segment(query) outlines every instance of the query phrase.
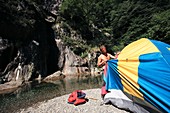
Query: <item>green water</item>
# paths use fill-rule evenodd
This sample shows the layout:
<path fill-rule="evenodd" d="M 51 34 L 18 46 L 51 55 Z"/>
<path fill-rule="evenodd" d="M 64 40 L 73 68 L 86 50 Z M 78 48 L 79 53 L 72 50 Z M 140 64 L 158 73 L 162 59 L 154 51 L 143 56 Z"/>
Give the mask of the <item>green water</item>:
<path fill-rule="evenodd" d="M 100 88 L 102 85 L 102 81 L 101 76 L 97 76 L 99 77 L 78 77 L 70 78 L 68 79 L 67 77 L 61 80 L 54 81 L 53 83 L 43 83 L 36 85 L 31 84 L 25 86 L 27 87 L 23 89 L 27 89 L 27 91 L 22 91 L 22 89 L 21 87 L 21 91 L 18 92 L 14 94 L 15 93 L 8 95 L 10 94 L 3 96 L 2 94 L 0 97 L 0 113 L 13 113 L 19 110 L 20 109 L 26 108 L 38 102 L 45 101 L 46 101 L 55 97 L 70 93 L 77 89 L 82 90 L 96 88 Z"/>

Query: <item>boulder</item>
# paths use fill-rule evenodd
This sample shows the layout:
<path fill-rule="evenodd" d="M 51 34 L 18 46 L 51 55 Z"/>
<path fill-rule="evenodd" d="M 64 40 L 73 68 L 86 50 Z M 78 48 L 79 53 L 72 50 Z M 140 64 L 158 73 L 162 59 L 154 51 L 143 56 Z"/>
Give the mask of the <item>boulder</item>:
<path fill-rule="evenodd" d="M 58 71 L 50 75 L 43 79 L 44 82 L 45 80 L 45 82 L 58 80 L 66 77 L 65 76 L 61 71 L 60 71 Z"/>
<path fill-rule="evenodd" d="M 85 67 L 83 65 L 86 63 L 85 60 L 84 60 L 79 56 L 75 55 L 68 46 L 65 46 L 61 40 L 62 39 L 56 39 L 56 44 L 59 50 L 58 64 L 59 70 L 60 70 L 66 75 L 75 75 L 81 73 L 86 73 L 87 71 L 87 66 L 85 70 Z"/>
<path fill-rule="evenodd" d="M 18 88 L 19 87 L 22 85 L 22 81 L 10 81 L 12 82 L 8 82 L 0 85 L 0 94 L 10 93 L 16 91 Z"/>

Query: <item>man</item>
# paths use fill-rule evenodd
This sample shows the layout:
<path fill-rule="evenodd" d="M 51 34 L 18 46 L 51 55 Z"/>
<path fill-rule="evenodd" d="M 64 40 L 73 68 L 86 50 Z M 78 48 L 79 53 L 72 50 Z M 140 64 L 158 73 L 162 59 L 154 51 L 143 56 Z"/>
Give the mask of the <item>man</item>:
<path fill-rule="evenodd" d="M 103 45 L 101 46 L 100 47 L 101 54 L 98 58 L 98 62 L 97 63 L 98 67 L 100 67 L 104 70 L 106 64 L 108 60 L 110 60 L 112 57 L 113 59 L 116 58 L 112 55 L 108 53 L 107 52 L 106 47 Z M 107 92 L 105 88 L 105 78 L 103 74 L 102 74 L 104 81 L 104 83 L 101 90 L 101 95 L 103 99 L 106 93 L 107 95 Z"/>
<path fill-rule="evenodd" d="M 106 47 L 103 45 L 101 46 L 100 47 L 101 54 L 98 58 L 98 62 L 97 63 L 98 67 L 102 67 L 104 70 L 105 65 L 107 61 L 108 59 L 109 61 L 112 57 L 113 59 L 116 58 L 112 55 L 108 53 L 107 52 Z"/>

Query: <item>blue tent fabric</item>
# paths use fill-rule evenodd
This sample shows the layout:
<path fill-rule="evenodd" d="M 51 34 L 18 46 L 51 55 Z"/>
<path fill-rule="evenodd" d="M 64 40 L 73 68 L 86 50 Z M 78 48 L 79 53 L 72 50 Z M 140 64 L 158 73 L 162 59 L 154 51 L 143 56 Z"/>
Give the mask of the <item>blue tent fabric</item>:
<path fill-rule="evenodd" d="M 132 95 L 140 98 L 148 102 L 160 110 L 164 112 L 170 112 L 170 45 L 167 44 L 159 41 L 142 38 L 142 39 L 136 41 L 124 48 L 120 54 L 120 55 L 117 60 L 109 60 L 107 63 L 106 84 L 106 88 L 107 90 L 116 89 L 121 90 L 128 93 Z M 150 50 L 147 49 L 150 48 Z M 128 53 L 130 52 L 131 54 Z"/>
<path fill-rule="evenodd" d="M 117 61 L 119 60 L 110 60 L 107 67 L 108 67 L 107 72 L 110 72 L 108 73 L 107 74 L 106 84 L 107 82 L 106 87 L 106 89 L 118 89 L 123 90 L 123 85 L 121 83 L 121 79 L 119 75 L 119 71 L 118 73 L 117 69 L 116 65 L 117 67 Z M 114 76 L 112 76 L 113 73 Z"/>

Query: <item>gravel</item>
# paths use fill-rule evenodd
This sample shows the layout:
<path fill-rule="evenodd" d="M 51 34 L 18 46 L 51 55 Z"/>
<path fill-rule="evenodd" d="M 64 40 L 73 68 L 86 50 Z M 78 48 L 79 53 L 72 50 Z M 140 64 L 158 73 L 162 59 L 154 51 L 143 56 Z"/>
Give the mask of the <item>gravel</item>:
<path fill-rule="evenodd" d="M 102 90 L 98 89 L 91 89 L 87 90 L 84 90 L 82 91 L 86 93 L 86 98 L 87 98 L 90 100 L 84 104 L 76 106 L 72 104 L 68 104 L 67 101 L 69 94 L 54 98 L 50 100 L 42 102 L 40 102 L 32 106 L 27 108 L 28 109 L 22 109 L 17 113 L 129 113 L 129 112 L 122 110 L 119 109 L 111 105 L 106 105 L 102 104 L 103 100 L 101 98 L 100 91 Z"/>

